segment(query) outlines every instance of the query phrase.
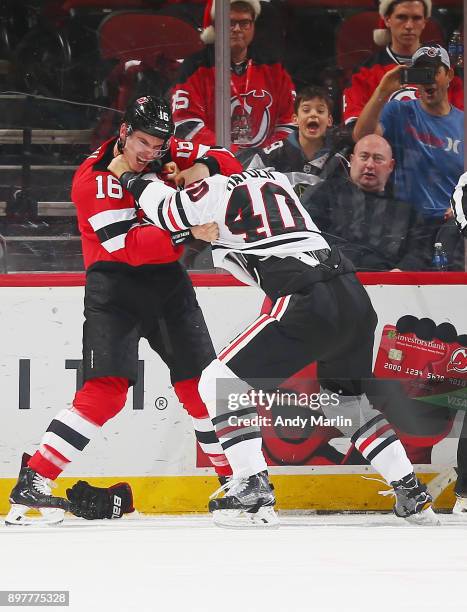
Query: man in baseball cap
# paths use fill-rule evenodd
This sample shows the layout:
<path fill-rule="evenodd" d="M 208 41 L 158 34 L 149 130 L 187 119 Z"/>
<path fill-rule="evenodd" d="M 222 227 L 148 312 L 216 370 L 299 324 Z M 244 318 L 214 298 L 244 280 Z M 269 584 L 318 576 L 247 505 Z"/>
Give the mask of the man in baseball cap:
<path fill-rule="evenodd" d="M 450 197 L 463 170 L 464 152 L 464 114 L 450 103 L 448 94 L 453 75 L 447 51 L 440 45 L 420 47 L 412 56 L 412 67 L 434 67 L 431 82 L 418 84 L 419 99 L 409 100 L 401 103 L 391 98 L 400 87 L 400 79 L 403 66 L 398 65 L 385 74 L 359 116 L 353 132 L 354 138 L 358 140 L 367 134 L 376 132 L 382 134 L 392 145 L 396 162 L 394 185 L 396 195 L 401 199 L 412 203 L 434 232 L 447 220 L 452 217 Z M 435 235 L 428 239 L 433 244 Z"/>
<path fill-rule="evenodd" d="M 448 91 L 454 75 L 451 66 L 449 56 L 446 50 L 439 45 L 421 47 L 412 55 L 412 67 L 434 67 L 433 83 L 419 85 L 419 91 L 422 108 L 432 115 L 446 116 L 450 111 L 451 106 L 449 102 Z"/>
<path fill-rule="evenodd" d="M 432 0 L 379 0 L 378 6 L 380 18 L 377 29 L 373 31 L 373 38 L 379 49 L 354 70 L 350 85 L 344 90 L 343 107 L 343 119 L 346 124 L 351 125 L 357 120 L 365 105 L 380 82 L 384 74 L 397 65 L 412 66 L 412 55 L 424 44 L 420 41 L 432 11 Z M 463 110 L 463 84 L 460 78 L 456 75 L 451 81 L 448 94 L 450 103 L 458 108 Z M 393 93 L 392 98 L 406 101 L 418 95 L 416 84 L 403 84 Z M 432 38 L 431 34 L 426 38 Z"/>

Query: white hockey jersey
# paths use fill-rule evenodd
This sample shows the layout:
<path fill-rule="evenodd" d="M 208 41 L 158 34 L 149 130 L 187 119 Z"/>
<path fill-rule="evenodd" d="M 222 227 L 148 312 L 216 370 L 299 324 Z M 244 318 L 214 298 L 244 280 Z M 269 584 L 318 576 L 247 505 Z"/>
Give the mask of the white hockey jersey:
<path fill-rule="evenodd" d="M 285 175 L 267 170 L 248 170 L 231 176 L 217 175 L 191 185 L 183 191 L 177 191 L 161 182 L 147 182 L 136 196 L 138 204 L 148 219 L 161 228 L 174 233 L 197 225 L 215 221 L 219 227 L 219 239 L 212 244 L 214 266 L 226 269 L 246 284 L 257 285 L 259 281 L 248 268 L 247 255 L 252 254 L 264 259 L 273 256 L 280 258 L 294 257 L 311 266 L 316 266 L 320 262 L 312 252 L 330 247 L 299 200 Z"/>
<path fill-rule="evenodd" d="M 460 177 L 451 199 L 451 205 L 456 223 L 460 231 L 467 237 L 467 171 Z"/>

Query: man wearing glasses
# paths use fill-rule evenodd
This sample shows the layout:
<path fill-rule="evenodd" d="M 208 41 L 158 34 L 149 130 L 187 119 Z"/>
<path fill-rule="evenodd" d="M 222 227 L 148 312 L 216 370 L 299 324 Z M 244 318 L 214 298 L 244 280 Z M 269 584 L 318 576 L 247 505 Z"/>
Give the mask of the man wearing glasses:
<path fill-rule="evenodd" d="M 287 137 L 293 130 L 293 114 L 294 86 L 290 77 L 281 63 L 275 58 L 268 57 L 254 49 L 255 22 L 261 11 L 259 0 L 231 1 L 230 23 L 231 73 L 231 129 L 232 143 L 240 147 L 264 147 Z M 200 37 L 207 45 L 204 50 L 188 58 L 183 64 L 175 86 L 172 91 L 172 109 L 177 137 L 206 145 L 216 144 L 215 129 L 215 65 L 214 44 L 215 37 L 214 24 L 214 2 L 208 2 L 204 18 L 204 29 Z"/>

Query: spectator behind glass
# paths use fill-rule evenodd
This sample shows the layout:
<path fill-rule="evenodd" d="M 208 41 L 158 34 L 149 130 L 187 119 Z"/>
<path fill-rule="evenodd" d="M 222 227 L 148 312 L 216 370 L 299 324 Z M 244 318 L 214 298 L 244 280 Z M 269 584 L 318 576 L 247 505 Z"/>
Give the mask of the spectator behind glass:
<path fill-rule="evenodd" d="M 303 89 L 298 93 L 294 103 L 294 111 L 293 119 L 298 129 L 293 131 L 285 140 L 276 142 L 266 148 L 256 148 L 242 149 L 237 153 L 237 157 L 242 163 L 245 169 L 270 167 L 283 173 L 297 172 L 324 179 L 332 175 L 343 173 L 348 176 L 348 163 L 345 157 L 345 145 L 352 146 L 352 142 L 342 140 L 340 129 L 332 129 L 333 117 L 332 119 L 333 103 L 329 95 L 323 88 L 310 86 Z"/>
<path fill-rule="evenodd" d="M 231 1 L 230 21 L 231 71 L 231 97 L 232 143 L 242 147 L 267 146 L 276 141 L 286 138 L 293 128 L 292 123 L 294 88 L 291 78 L 279 61 L 253 49 L 252 43 L 255 33 L 255 22 L 261 11 L 259 0 Z M 205 15 L 205 26 L 201 38 L 207 45 L 204 50 L 188 58 L 183 62 L 177 82 L 172 91 L 172 108 L 177 137 L 208 145 L 216 144 L 215 129 L 215 65 L 214 44 L 215 34 L 213 25 L 214 15 L 214 1 L 207 4 Z"/>
<path fill-rule="evenodd" d="M 375 271 L 426 270 L 430 264 L 423 221 L 410 204 L 387 195 L 385 188 L 395 164 L 389 143 L 381 136 L 373 134 L 361 139 L 356 145 L 350 161 L 350 180 L 343 177 L 330 179 L 310 188 L 302 202 L 330 244 L 337 244 L 359 271 Z"/>
<path fill-rule="evenodd" d="M 355 141 L 368 133 L 377 132 L 384 135 L 392 145 L 396 162 L 394 186 L 396 196 L 412 203 L 425 220 L 425 224 L 431 224 L 433 231 L 433 241 L 437 230 L 443 223 L 451 218 L 450 197 L 463 170 L 464 148 L 464 113 L 450 105 L 448 98 L 448 88 L 453 76 L 447 51 L 440 46 L 420 48 L 413 56 L 413 64 L 418 67 L 430 67 L 434 69 L 433 83 L 420 86 L 420 99 L 408 101 L 401 105 L 395 100 L 389 101 L 391 94 L 399 88 L 401 66 L 396 67 L 385 74 L 369 101 L 364 108 L 354 128 Z"/>
<path fill-rule="evenodd" d="M 381 80 L 382 76 L 396 65 L 410 65 L 412 56 L 421 45 L 420 38 L 432 11 L 432 0 L 379 0 L 379 11 L 381 18 L 381 27 L 374 31 L 374 42 L 383 48 L 374 54 L 355 70 L 349 87 L 344 90 L 343 101 L 343 119 L 346 124 L 355 122 Z M 462 111 L 464 107 L 463 94 L 463 83 L 458 77 L 454 77 L 451 83 L 449 94 L 449 101 Z M 417 86 L 413 84 L 409 85 L 400 85 L 392 94 L 390 99 L 405 100 L 413 99 L 417 94 Z"/>

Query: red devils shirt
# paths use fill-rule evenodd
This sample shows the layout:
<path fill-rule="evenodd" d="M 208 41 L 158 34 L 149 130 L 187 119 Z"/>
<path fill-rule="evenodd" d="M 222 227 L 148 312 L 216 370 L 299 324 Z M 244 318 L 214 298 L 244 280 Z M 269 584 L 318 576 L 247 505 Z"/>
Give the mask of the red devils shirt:
<path fill-rule="evenodd" d="M 174 247 L 169 233 L 148 223 L 137 213 L 133 196 L 121 186 L 118 180 L 107 168 L 114 155 L 115 138 L 106 142 L 87 158 L 79 167 L 74 176 L 72 186 L 72 199 L 76 207 L 79 227 L 81 235 L 84 263 L 86 269 L 101 262 L 118 262 L 134 266 L 172 262 L 178 260 L 183 252 L 183 247 Z M 230 152 L 224 149 L 211 149 L 205 146 L 199 146 L 172 138 L 169 153 L 161 160 L 160 169 L 164 163 L 175 161 L 181 170 L 191 166 L 195 159 L 204 155 L 215 159 L 220 172 L 227 175 L 241 171 L 241 165 Z M 159 170 L 158 175 L 163 178 L 162 174 Z"/>
<path fill-rule="evenodd" d="M 384 74 L 398 64 L 402 64 L 401 60 L 387 47 L 380 50 L 363 63 L 353 74 L 350 86 L 344 90 L 343 99 L 343 119 L 346 124 L 357 120 L 361 112 L 381 80 Z M 460 110 L 464 110 L 463 82 L 459 77 L 455 76 L 451 82 L 448 92 L 449 102 Z M 389 99 L 408 100 L 418 97 L 418 90 L 416 86 L 404 85 Z"/>
<path fill-rule="evenodd" d="M 293 130 L 292 114 L 295 91 L 291 78 L 279 61 L 266 61 L 252 55 L 247 61 L 243 70 L 238 73 L 231 71 L 231 113 L 233 126 L 239 115 L 245 114 L 248 118 L 249 141 L 242 146 L 267 146 L 272 143 L 286 138 Z M 215 145 L 215 65 L 213 45 L 208 45 L 205 49 L 184 61 L 177 83 L 172 90 L 172 111 L 178 137 L 207 145 Z"/>

